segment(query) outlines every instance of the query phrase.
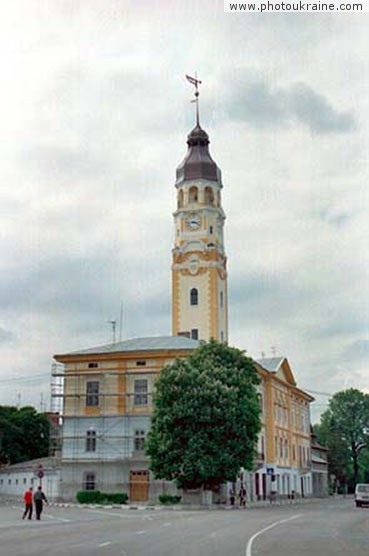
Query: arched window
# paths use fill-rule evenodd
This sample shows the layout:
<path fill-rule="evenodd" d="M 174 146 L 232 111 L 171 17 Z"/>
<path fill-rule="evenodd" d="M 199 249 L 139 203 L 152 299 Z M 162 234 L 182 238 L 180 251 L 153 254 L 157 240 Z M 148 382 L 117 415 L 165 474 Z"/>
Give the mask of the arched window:
<path fill-rule="evenodd" d="M 190 291 L 190 305 L 198 305 L 198 291 L 196 288 L 192 288 Z"/>
<path fill-rule="evenodd" d="M 213 205 L 214 203 L 214 195 L 213 191 L 211 187 L 206 187 L 205 190 L 205 204 L 209 205 Z"/>
<path fill-rule="evenodd" d="M 189 203 L 193 203 L 198 201 L 198 188 L 193 186 L 189 190 Z"/>
<path fill-rule="evenodd" d="M 178 208 L 182 208 L 184 203 L 184 199 L 183 190 L 181 189 L 178 194 Z"/>

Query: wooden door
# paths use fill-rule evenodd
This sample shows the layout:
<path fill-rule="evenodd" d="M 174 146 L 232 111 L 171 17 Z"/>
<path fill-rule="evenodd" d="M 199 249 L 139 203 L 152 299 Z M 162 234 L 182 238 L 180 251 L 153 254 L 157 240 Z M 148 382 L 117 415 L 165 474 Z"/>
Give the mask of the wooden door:
<path fill-rule="evenodd" d="M 262 494 L 263 500 L 266 500 L 267 494 L 267 477 L 266 473 L 263 473 L 262 476 L 262 486 L 263 492 Z"/>
<path fill-rule="evenodd" d="M 148 501 L 149 481 L 149 474 L 148 470 L 135 470 L 130 472 L 130 500 L 137 502 Z"/>

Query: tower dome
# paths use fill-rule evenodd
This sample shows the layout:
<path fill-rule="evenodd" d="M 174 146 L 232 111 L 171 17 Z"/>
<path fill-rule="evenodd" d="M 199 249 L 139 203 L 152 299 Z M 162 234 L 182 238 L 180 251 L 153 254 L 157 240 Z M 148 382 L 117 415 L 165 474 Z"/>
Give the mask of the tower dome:
<path fill-rule="evenodd" d="M 221 171 L 211 157 L 209 150 L 209 137 L 205 130 L 204 131 L 198 123 L 189 134 L 187 138 L 188 151 L 184 159 L 177 168 L 176 173 L 176 183 L 177 185 L 187 180 L 200 179 L 204 179 L 221 183 Z"/>

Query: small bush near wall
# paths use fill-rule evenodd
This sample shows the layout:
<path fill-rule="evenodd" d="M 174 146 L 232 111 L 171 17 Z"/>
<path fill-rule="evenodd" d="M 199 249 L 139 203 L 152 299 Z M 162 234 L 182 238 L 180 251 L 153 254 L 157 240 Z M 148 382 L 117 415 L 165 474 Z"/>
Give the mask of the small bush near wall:
<path fill-rule="evenodd" d="M 178 504 L 181 500 L 181 496 L 175 495 L 166 494 L 162 494 L 157 498 L 159 498 L 159 502 L 164 505 L 169 505 Z"/>
<path fill-rule="evenodd" d="M 116 504 L 126 504 L 128 500 L 128 494 L 126 493 L 111 493 L 107 494 L 101 494 L 106 497 L 107 501 Z"/>
<path fill-rule="evenodd" d="M 97 490 L 83 490 L 76 493 L 76 498 L 79 503 L 86 504 L 90 503 L 99 504 L 105 504 L 109 503 L 118 504 L 125 504 L 128 499 L 128 495 L 125 493 L 104 493 Z"/>

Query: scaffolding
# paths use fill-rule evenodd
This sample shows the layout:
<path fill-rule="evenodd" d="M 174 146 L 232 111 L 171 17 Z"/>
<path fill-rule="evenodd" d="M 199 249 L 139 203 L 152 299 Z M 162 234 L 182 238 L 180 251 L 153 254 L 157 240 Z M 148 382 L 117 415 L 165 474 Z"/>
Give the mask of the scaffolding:
<path fill-rule="evenodd" d="M 79 490 L 86 486 L 85 477 L 89 470 L 95 472 L 98 477 L 96 488 L 112 488 L 114 474 L 118 477 L 115 488 L 128 491 L 130 469 L 148 469 L 148 460 L 143 451 L 143 442 L 149 428 L 152 408 L 152 386 L 154 377 L 160 372 L 160 366 L 156 365 L 134 368 L 113 368 L 103 361 L 99 361 L 98 367 L 90 368 L 91 362 L 68 364 L 53 363 L 51 370 L 51 410 L 59 415 L 60 430 L 54 433 L 50 442 L 54 451 L 60 451 L 64 478 L 70 490 Z M 86 386 L 91 380 L 99 383 L 96 404 L 88 408 Z M 147 391 L 143 394 L 137 394 L 134 389 L 135 379 L 147 381 Z M 139 395 L 144 396 L 146 404 L 135 406 L 135 401 Z M 81 481 L 81 472 L 84 477 Z"/>

